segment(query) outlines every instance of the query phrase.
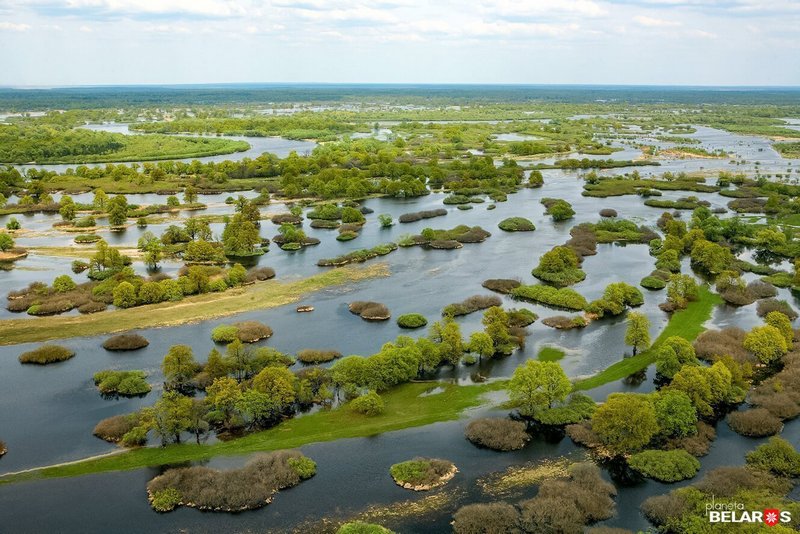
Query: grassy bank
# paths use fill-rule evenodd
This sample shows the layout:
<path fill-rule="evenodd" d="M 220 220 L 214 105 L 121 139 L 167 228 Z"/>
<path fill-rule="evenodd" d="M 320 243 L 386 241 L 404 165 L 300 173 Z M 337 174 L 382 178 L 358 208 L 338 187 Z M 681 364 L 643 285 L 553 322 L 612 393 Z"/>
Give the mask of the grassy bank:
<path fill-rule="evenodd" d="M 666 327 L 654 342 L 651 348 L 632 357 L 624 359 L 612 365 L 601 372 L 588 378 L 576 381 L 574 385 L 574 390 L 588 390 L 625 377 L 642 370 L 654 363 L 656 355 L 656 348 L 666 339 L 672 336 L 679 336 L 692 341 L 706 329 L 702 326 L 711 316 L 712 311 L 715 306 L 723 302 L 721 298 L 707 287 L 703 286 L 700 290 L 698 300 L 689 303 L 686 309 L 677 312 L 672 315 Z"/>
<path fill-rule="evenodd" d="M 136 449 L 118 454 L 94 458 L 74 463 L 58 465 L 0 477 L 0 484 L 47 478 L 71 477 L 104 472 L 136 469 L 145 467 L 208 459 L 215 456 L 248 454 L 252 452 L 293 448 L 312 443 L 348 438 L 373 436 L 381 433 L 458 419 L 464 410 L 482 404 L 482 396 L 486 393 L 504 388 L 506 383 L 500 381 L 478 385 L 461 386 L 436 382 L 404 384 L 383 395 L 386 406 L 384 414 L 371 417 L 360 415 L 345 407 L 290 419 L 273 428 L 229 441 L 205 445 L 189 443 L 161 447 Z M 444 390 L 434 395 L 419 396 L 435 387 Z"/>
<path fill-rule="evenodd" d="M 364 267 L 348 267 L 332 270 L 303 279 L 288 281 L 266 281 L 242 288 L 232 289 L 222 293 L 211 293 L 189 297 L 177 302 L 169 302 L 77 316 L 57 316 L 38 319 L 16 319 L 0 321 L 0 346 L 83 336 L 89 336 L 144 328 L 172 326 L 227 316 L 253 310 L 275 307 L 297 301 L 304 295 L 324 288 L 389 275 L 387 264 L 375 264 Z"/>

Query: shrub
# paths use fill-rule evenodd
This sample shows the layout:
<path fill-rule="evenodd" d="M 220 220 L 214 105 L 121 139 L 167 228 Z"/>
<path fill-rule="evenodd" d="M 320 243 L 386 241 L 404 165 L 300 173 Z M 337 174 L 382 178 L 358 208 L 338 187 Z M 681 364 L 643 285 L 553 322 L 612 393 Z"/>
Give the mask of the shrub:
<path fill-rule="evenodd" d="M 273 334 L 273 330 L 268 326 L 257 321 L 243 321 L 233 325 L 237 330 L 237 338 L 244 343 L 252 343 L 260 340 L 270 338 Z"/>
<path fill-rule="evenodd" d="M 700 462 L 686 451 L 678 450 L 663 451 L 657 450 L 648 450 L 633 455 L 628 459 L 629 466 L 645 476 L 663 482 L 676 482 L 694 477 L 700 468 Z"/>
<path fill-rule="evenodd" d="M 579 262 L 578 256 L 572 248 L 565 246 L 557 246 L 552 249 L 541 256 L 538 266 L 532 270 L 533 276 L 551 284 L 561 287 L 571 285 L 582 281 L 586 275 L 578 266 Z"/>
<path fill-rule="evenodd" d="M 771 312 L 776 311 L 784 314 L 792 321 L 798 317 L 797 312 L 784 300 L 779 300 L 772 298 L 759 300 L 757 307 L 757 313 L 759 317 L 764 317 Z"/>
<path fill-rule="evenodd" d="M 298 225 L 302 224 L 303 217 L 301 216 L 294 215 L 290 213 L 282 213 L 271 216 L 271 222 L 277 225 L 288 224 L 294 225 Z"/>
<path fill-rule="evenodd" d="M 296 469 L 290 461 L 303 458 L 300 452 L 288 450 L 257 455 L 241 469 L 219 471 L 201 466 L 169 469 L 149 482 L 147 486 L 148 495 L 152 506 L 154 497 L 165 490 L 174 489 L 180 496 L 180 500 L 184 505 L 211 511 L 237 511 L 262 507 L 270 502 L 274 494 L 279 490 L 297 485 L 306 477 L 300 475 L 299 470 L 306 474 L 310 471 L 304 468 L 300 470 Z"/>
<path fill-rule="evenodd" d="M 55 278 L 53 282 L 53 288 L 57 292 L 62 293 L 66 292 L 71 291 L 77 288 L 77 284 L 73 281 L 71 277 L 67 275 L 62 275 Z"/>
<path fill-rule="evenodd" d="M 501 502 L 495 503 L 481 503 L 467 505 L 458 509 L 453 517 L 452 527 L 455 534 L 512 534 L 518 532 L 519 513 L 513 505 Z"/>
<path fill-rule="evenodd" d="M 642 503 L 641 508 L 644 515 L 650 522 L 657 526 L 661 526 L 666 524 L 671 520 L 679 518 L 683 516 L 692 510 L 690 503 L 680 495 L 670 493 L 666 495 L 660 495 L 649 497 Z"/>
<path fill-rule="evenodd" d="M 354 399 L 350 403 L 350 408 L 358 413 L 369 416 L 375 416 L 383 413 L 385 406 L 383 399 L 374 391 L 371 391 Z"/>
<path fill-rule="evenodd" d="M 117 415 L 104 419 L 97 423 L 93 430 L 93 435 L 109 442 L 116 443 L 122 440 L 124 435 L 133 430 L 139 423 L 139 419 L 138 414 L 132 414 Z"/>
<path fill-rule="evenodd" d="M 585 298 L 574 290 L 566 288 L 560 289 L 545 285 L 523 285 L 512 290 L 511 295 L 518 298 L 535 302 L 554 307 L 576 310 L 582 310 L 586 308 L 588 304 Z"/>
<path fill-rule="evenodd" d="M 78 311 L 83 314 L 95 313 L 104 311 L 107 309 L 107 305 L 105 303 L 94 301 L 90 301 L 83 304 L 78 307 Z"/>
<path fill-rule="evenodd" d="M 146 373 L 138 370 L 130 371 L 104 370 L 94 374 L 93 379 L 100 392 L 105 395 L 136 396 L 145 394 L 151 391 L 151 386 L 145 381 Z"/>
<path fill-rule="evenodd" d="M 667 284 L 663 279 L 652 276 L 647 276 L 640 281 L 640 285 L 645 288 L 652 290 L 660 290 L 665 288 Z"/>
<path fill-rule="evenodd" d="M 760 299 L 774 297 L 778 294 L 776 287 L 772 284 L 761 280 L 755 280 L 746 285 L 747 291 L 757 299 Z"/>
<path fill-rule="evenodd" d="M 506 294 L 510 293 L 514 289 L 521 285 L 521 281 L 510 279 L 487 279 L 482 284 L 483 287 L 490 290 Z"/>
<path fill-rule="evenodd" d="M 766 443 L 761 445 L 746 455 L 747 464 L 754 467 L 781 477 L 786 477 L 790 478 L 800 476 L 800 453 L 797 452 L 791 443 L 780 437 L 773 437 Z"/>
<path fill-rule="evenodd" d="M 169 512 L 181 504 L 181 500 L 182 498 L 180 492 L 174 488 L 169 488 L 153 493 L 150 498 L 151 505 L 157 512 Z"/>
<path fill-rule="evenodd" d="M 25 352 L 19 356 L 20 363 L 27 364 L 26 363 L 43 365 L 67 360 L 75 356 L 75 352 L 68 348 L 56 345 L 42 345 L 36 349 Z"/>
<path fill-rule="evenodd" d="M 403 314 L 397 318 L 397 324 L 402 328 L 413 329 L 423 327 L 427 325 L 427 319 L 423 315 L 415 313 L 410 313 L 408 314 Z"/>
<path fill-rule="evenodd" d="M 599 210 L 599 214 L 600 216 L 610 218 L 617 217 L 618 214 L 616 210 L 608 208 L 607 208 Z"/>
<path fill-rule="evenodd" d="M 394 533 L 390 530 L 377 524 L 367 523 L 356 521 L 357 522 L 344 523 L 336 532 L 336 534 L 392 534 Z"/>
<path fill-rule="evenodd" d="M 540 201 L 546 208 L 546 213 L 552 216 L 554 221 L 561 221 L 569 219 L 573 217 L 575 213 L 570 203 L 562 199 L 545 198 Z"/>
<path fill-rule="evenodd" d="M 411 489 L 430 489 L 444 484 L 451 478 L 455 471 L 455 467 L 453 463 L 449 461 L 440 459 L 420 458 L 415 459 L 395 464 L 390 467 L 390 474 L 398 485 Z"/>
<path fill-rule="evenodd" d="M 568 316 L 561 315 L 557 316 L 553 316 L 542 319 L 542 324 L 552 328 L 563 330 L 568 330 L 576 328 L 582 328 L 588 325 L 586 319 L 582 316 Z"/>
<path fill-rule="evenodd" d="M 305 349 L 297 352 L 297 359 L 303 363 L 310 364 L 316 364 L 331 361 L 342 356 L 340 352 L 333 350 L 323 350 Z"/>
<path fill-rule="evenodd" d="M 728 425 L 736 432 L 742 435 L 752 437 L 759 437 L 770 436 L 778 433 L 783 427 L 781 420 L 764 408 L 754 408 L 750 409 L 731 413 L 727 418 Z"/>
<path fill-rule="evenodd" d="M 81 260 L 74 260 L 71 264 L 71 269 L 73 273 L 78 274 L 82 273 L 89 268 L 89 264 Z"/>
<path fill-rule="evenodd" d="M 697 357 L 706 360 L 711 360 L 726 355 L 730 356 L 739 363 L 744 363 L 750 361 L 756 361 L 753 357 L 743 346 L 744 339 L 746 334 L 743 330 L 734 327 L 730 327 L 722 330 L 709 330 L 700 334 L 693 344 Z"/>
<path fill-rule="evenodd" d="M 401 215 L 398 219 L 400 223 L 406 223 L 415 222 L 424 219 L 447 215 L 447 210 L 443 208 L 439 208 L 434 210 L 426 210 L 417 212 L 409 213 Z"/>
<path fill-rule="evenodd" d="M 322 229 L 335 229 L 340 226 L 340 222 L 335 220 L 315 219 L 311 221 L 310 226 L 311 228 Z"/>
<path fill-rule="evenodd" d="M 713 426 L 701 421 L 697 422 L 697 431 L 695 434 L 678 438 L 672 438 L 667 440 L 664 445 L 665 450 L 684 450 L 690 454 L 697 457 L 706 455 L 709 451 L 713 442 L 716 437 L 716 432 Z"/>
<path fill-rule="evenodd" d="M 368 301 L 356 301 L 349 304 L 348 308 L 351 313 L 359 315 L 363 319 L 372 321 L 387 320 L 391 317 L 390 313 L 387 307 L 380 303 Z"/>
<path fill-rule="evenodd" d="M 786 481 L 765 472 L 744 467 L 719 467 L 708 472 L 695 486 L 699 490 L 705 493 L 723 497 L 731 497 L 742 491 L 753 490 L 766 490 L 781 494 L 785 494 L 788 490 L 789 486 Z"/>
<path fill-rule="evenodd" d="M 532 324 L 538 319 L 538 315 L 531 311 L 525 308 L 518 309 L 508 309 L 506 313 L 508 317 L 508 325 L 512 328 L 523 328 Z"/>
<path fill-rule="evenodd" d="M 232 325 L 219 325 L 212 330 L 211 337 L 212 340 L 217 343 L 230 343 L 237 339 L 238 330 L 239 329 Z"/>
<path fill-rule="evenodd" d="M 245 283 L 251 283 L 257 281 L 263 281 L 271 279 L 275 277 L 275 273 L 274 269 L 267 267 L 260 267 L 258 268 L 254 268 L 249 270 L 245 278 Z"/>
<path fill-rule="evenodd" d="M 447 305 L 442 311 L 442 315 L 452 317 L 466 315 L 481 310 L 502 305 L 502 301 L 499 297 L 492 295 L 474 295 L 461 302 Z"/>
<path fill-rule="evenodd" d="M 316 463 L 308 457 L 302 456 L 290 458 L 287 460 L 288 464 L 297 474 L 302 479 L 308 479 L 312 477 L 316 474 Z"/>
<path fill-rule="evenodd" d="M 476 445 L 499 451 L 508 451 L 522 449 L 530 438 L 527 432 L 525 423 L 505 418 L 484 418 L 471 421 L 465 429 L 465 435 L 468 440 Z"/>
<path fill-rule="evenodd" d="M 528 219 L 521 217 L 510 217 L 512 218 L 507 218 L 501 221 L 498 225 L 500 229 L 509 232 L 526 232 L 535 231 L 535 225 Z"/>

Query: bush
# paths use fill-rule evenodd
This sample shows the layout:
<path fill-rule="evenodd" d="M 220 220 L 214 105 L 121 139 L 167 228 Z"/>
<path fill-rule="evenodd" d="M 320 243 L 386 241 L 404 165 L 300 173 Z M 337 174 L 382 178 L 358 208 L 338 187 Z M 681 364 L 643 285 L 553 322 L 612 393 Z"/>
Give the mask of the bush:
<path fill-rule="evenodd" d="M 77 288 L 77 284 L 73 281 L 71 277 L 67 275 L 60 275 L 54 279 L 53 284 L 53 288 L 57 292 L 62 293 L 66 292 L 71 291 Z"/>
<path fill-rule="evenodd" d="M 447 210 L 443 208 L 439 208 L 434 210 L 426 210 L 417 212 L 409 213 L 401 215 L 398 219 L 400 223 L 406 223 L 415 222 L 424 219 L 447 215 Z"/>
<path fill-rule="evenodd" d="M 661 526 L 666 524 L 670 521 L 681 517 L 690 512 L 692 508 L 689 502 L 680 495 L 669 493 L 670 494 L 653 496 L 646 499 L 641 506 L 642 512 L 647 519 L 656 526 Z"/>
<path fill-rule="evenodd" d="M 104 419 L 97 423 L 93 430 L 93 435 L 109 442 L 116 443 L 121 441 L 125 435 L 138 426 L 139 422 L 138 414 L 131 414 L 117 415 Z"/>
<path fill-rule="evenodd" d="M 532 324 L 538 319 L 538 315 L 531 311 L 525 308 L 518 309 L 507 309 L 508 323 L 509 327 L 523 328 Z"/>
<path fill-rule="evenodd" d="M 471 421 L 465 429 L 465 437 L 471 442 L 476 445 L 499 451 L 511 451 L 523 448 L 530 438 L 527 432 L 525 423 L 505 418 L 484 418 Z"/>
<path fill-rule="evenodd" d="M 629 466 L 645 476 L 663 482 L 676 482 L 694 477 L 700 468 L 700 462 L 686 451 L 678 450 L 663 451 L 657 450 L 647 450 L 633 455 L 628 459 Z"/>
<path fill-rule="evenodd" d="M 575 310 L 582 310 L 586 308 L 588 304 L 585 298 L 574 290 L 566 288 L 560 289 L 545 285 L 523 285 L 512 290 L 511 295 L 517 298 L 536 302 L 553 307 Z"/>
<path fill-rule="evenodd" d="M 452 528 L 455 534 L 511 534 L 520 532 L 518 527 L 519 513 L 513 505 L 501 502 L 495 503 L 485 503 L 472 504 L 459 508 L 453 516 Z"/>
<path fill-rule="evenodd" d="M 461 302 L 447 305 L 442 312 L 442 316 L 449 316 L 453 317 L 466 315 L 474 312 L 496 306 L 502 306 L 502 301 L 499 297 L 492 295 L 474 295 Z"/>
<path fill-rule="evenodd" d="M 538 266 L 532 270 L 533 276 L 551 284 L 561 287 L 575 284 L 585 279 L 585 272 L 578 267 L 579 263 L 579 258 L 572 248 L 565 246 L 557 246 L 552 249 L 541 256 Z"/>
<path fill-rule="evenodd" d="M 357 521 L 344 524 L 336 531 L 336 534 L 393 534 L 392 531 L 380 525 Z"/>
<path fill-rule="evenodd" d="M 535 225 L 528 219 L 521 217 L 510 217 L 512 218 L 507 218 L 501 221 L 498 225 L 500 229 L 509 232 L 524 232 L 535 231 Z"/>
<path fill-rule="evenodd" d="M 563 330 L 568 330 L 576 328 L 582 328 L 588 325 L 586 319 L 582 316 L 568 316 L 561 315 L 555 316 L 548 317 L 542 320 L 542 324 L 552 328 Z"/>
<path fill-rule="evenodd" d="M 121 334 L 110 337 L 102 344 L 103 348 L 110 351 L 122 351 L 137 350 L 145 347 L 149 345 L 149 341 L 141 335 L 135 334 Z"/>
<path fill-rule="evenodd" d="M 776 311 L 784 314 L 792 321 L 798 317 L 797 312 L 784 300 L 779 300 L 772 298 L 759 300 L 757 307 L 757 313 L 759 317 L 764 317 L 771 312 Z"/>
<path fill-rule="evenodd" d="M 420 458 L 415 459 L 395 464 L 390 467 L 390 474 L 397 484 L 408 489 L 423 490 L 429 489 L 445 484 L 455 473 L 455 467 L 453 463 L 449 461 L 440 459 Z"/>
<path fill-rule="evenodd" d="M 791 443 L 780 437 L 771 437 L 769 442 L 761 445 L 746 455 L 747 464 L 756 468 L 770 473 L 777 476 L 790 478 L 800 476 L 800 453 L 797 452 Z"/>
<path fill-rule="evenodd" d="M 640 281 L 640 285 L 645 288 L 652 290 L 660 290 L 665 288 L 667 284 L 663 279 L 652 276 L 647 276 Z"/>
<path fill-rule="evenodd" d="M 363 319 L 372 321 L 387 320 L 391 317 L 391 315 L 387 307 L 380 303 L 368 301 L 356 301 L 349 304 L 348 308 L 351 313 L 359 315 Z"/>
<path fill-rule="evenodd" d="M 667 450 L 684 450 L 690 454 L 697 457 L 707 455 L 716 437 L 716 432 L 713 426 L 701 421 L 697 422 L 697 432 L 693 435 L 668 439 L 663 446 Z"/>
<path fill-rule="evenodd" d="M 38 348 L 30 351 L 25 352 L 19 356 L 20 363 L 27 364 L 37 364 L 42 365 L 64 361 L 69 359 L 75 356 L 75 352 L 68 348 L 56 345 L 43 345 Z"/>
<path fill-rule="evenodd" d="M 383 413 L 385 406 L 383 399 L 374 391 L 371 391 L 354 399 L 350 403 L 350 408 L 358 413 L 369 416 L 375 416 Z"/>
<path fill-rule="evenodd" d="M 145 381 L 146 372 L 137 370 L 131 371 L 105 370 L 94 374 L 93 379 L 100 392 L 105 395 L 136 396 L 143 395 L 151 391 L 151 386 Z"/>
<path fill-rule="evenodd" d="M 782 429 L 783 425 L 781 420 L 764 408 L 754 408 L 750 409 L 731 413 L 727 418 L 728 425 L 736 432 L 742 435 L 752 437 L 761 437 L 775 435 Z"/>
<path fill-rule="evenodd" d="M 211 337 L 212 340 L 217 343 L 223 343 L 227 344 L 232 342 L 237 339 L 238 332 L 238 328 L 232 325 L 219 325 L 212 330 Z"/>
<path fill-rule="evenodd" d="M 305 349 L 297 352 L 297 359 L 303 363 L 310 364 L 316 364 L 331 361 L 342 356 L 340 352 L 333 350 L 323 350 Z"/>
<path fill-rule="evenodd" d="M 80 313 L 85 314 L 101 312 L 106 310 L 107 306 L 105 303 L 93 301 L 89 301 L 81 305 L 77 308 Z"/>
<path fill-rule="evenodd" d="M 268 326 L 257 321 L 243 321 L 233 325 L 237 330 L 237 338 L 244 343 L 252 343 L 260 340 L 270 338 L 273 334 L 273 330 Z"/>
<path fill-rule="evenodd" d="M 749 282 L 746 287 L 748 292 L 757 299 L 775 297 L 778 293 L 776 288 L 773 284 L 759 280 Z"/>
<path fill-rule="evenodd" d="M 487 289 L 505 294 L 510 293 L 514 289 L 521 285 L 521 281 L 510 279 L 487 279 L 482 284 L 483 287 Z"/>
<path fill-rule="evenodd" d="M 423 327 L 427 325 L 427 319 L 423 315 L 415 313 L 410 313 L 408 314 L 403 314 L 397 318 L 397 324 L 402 328 L 413 329 Z"/>
<path fill-rule="evenodd" d="M 743 347 L 743 344 L 746 333 L 741 329 L 733 327 L 729 327 L 721 330 L 709 330 L 700 334 L 693 344 L 697 357 L 704 360 L 713 360 L 720 356 L 730 355 L 737 363 L 754 362 L 755 358 Z"/>
<path fill-rule="evenodd" d="M 179 491 L 174 488 L 169 488 L 153 493 L 150 498 L 151 505 L 157 512 L 169 512 L 181 504 L 182 497 Z"/>
<path fill-rule="evenodd" d="M 618 214 L 616 210 L 608 208 L 607 208 L 599 210 L 599 215 L 602 217 L 610 218 L 617 217 Z"/>
<path fill-rule="evenodd" d="M 304 457 L 297 451 L 286 450 L 257 455 L 241 469 L 220 471 L 201 466 L 169 469 L 149 482 L 146 489 L 152 506 L 154 497 L 169 489 L 175 490 L 180 497 L 179 501 L 185 505 L 211 511 L 236 511 L 259 508 L 271 502 L 273 495 L 279 490 L 297 485 L 305 478 L 311 477 L 316 470 L 298 469 L 292 463 Z M 168 503 L 177 500 L 173 497 Z"/>
<path fill-rule="evenodd" d="M 101 240 L 101 236 L 94 234 L 82 234 L 75 237 L 74 240 L 76 244 L 88 244 L 95 243 Z"/>

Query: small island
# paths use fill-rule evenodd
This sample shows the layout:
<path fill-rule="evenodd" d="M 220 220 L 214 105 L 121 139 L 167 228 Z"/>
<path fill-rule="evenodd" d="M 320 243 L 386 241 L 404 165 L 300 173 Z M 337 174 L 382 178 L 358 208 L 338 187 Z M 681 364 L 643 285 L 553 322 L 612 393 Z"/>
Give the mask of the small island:
<path fill-rule="evenodd" d="M 440 459 L 419 458 L 391 465 L 390 473 L 396 484 L 406 489 L 417 491 L 427 491 L 445 484 L 454 477 L 458 470 L 452 462 Z"/>

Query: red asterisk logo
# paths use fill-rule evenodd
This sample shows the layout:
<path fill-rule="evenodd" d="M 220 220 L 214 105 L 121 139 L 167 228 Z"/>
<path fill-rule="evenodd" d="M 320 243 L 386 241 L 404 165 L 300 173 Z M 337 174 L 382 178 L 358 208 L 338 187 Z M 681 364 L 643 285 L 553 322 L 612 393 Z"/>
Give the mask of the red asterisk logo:
<path fill-rule="evenodd" d="M 780 511 L 777 509 L 765 509 L 763 512 L 763 520 L 766 525 L 770 526 L 774 526 L 779 523 Z"/>

